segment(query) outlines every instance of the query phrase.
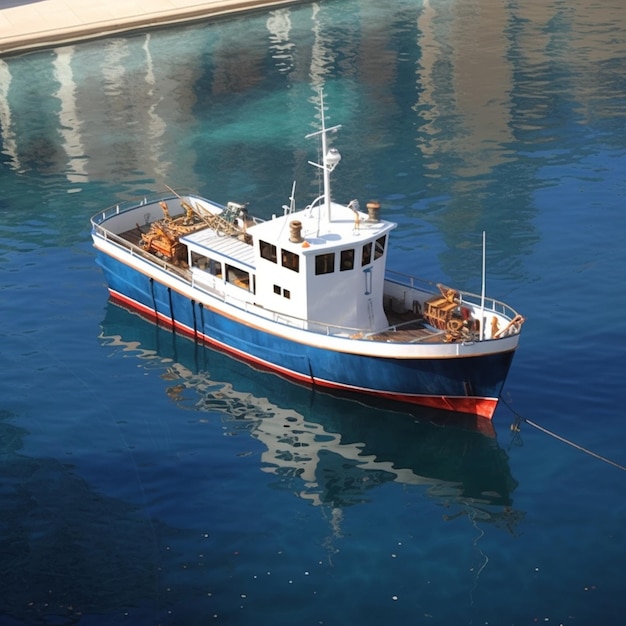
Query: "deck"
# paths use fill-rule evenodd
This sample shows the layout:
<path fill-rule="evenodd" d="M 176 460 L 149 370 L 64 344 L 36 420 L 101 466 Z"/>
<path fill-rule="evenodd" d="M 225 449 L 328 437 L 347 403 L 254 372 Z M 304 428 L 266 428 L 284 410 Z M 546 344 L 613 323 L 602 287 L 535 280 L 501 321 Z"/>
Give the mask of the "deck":
<path fill-rule="evenodd" d="M 399 343 L 441 343 L 446 335 L 443 331 L 438 331 L 427 325 L 425 321 L 421 315 L 417 315 L 410 311 L 400 314 L 390 310 L 385 306 L 385 311 L 390 325 L 389 329 L 382 332 L 364 336 L 364 338 L 374 341 L 392 342 Z"/>
<path fill-rule="evenodd" d="M 351 336 L 356 339 L 364 339 L 374 341 L 400 343 L 442 343 L 446 338 L 446 332 L 438 330 L 427 324 L 422 315 L 409 311 L 399 313 L 393 310 L 391 301 L 384 308 L 389 324 L 388 329 L 378 333 L 356 333 Z M 154 254 L 144 250 L 142 237 L 145 233 L 137 226 L 117 236 L 127 242 L 132 246 L 141 249 L 146 256 L 155 258 Z M 183 273 L 185 278 L 189 280 L 187 265 L 184 261 L 180 260 L 175 264 L 161 258 L 156 257 L 161 263 L 165 263 L 169 268 L 179 274 Z"/>

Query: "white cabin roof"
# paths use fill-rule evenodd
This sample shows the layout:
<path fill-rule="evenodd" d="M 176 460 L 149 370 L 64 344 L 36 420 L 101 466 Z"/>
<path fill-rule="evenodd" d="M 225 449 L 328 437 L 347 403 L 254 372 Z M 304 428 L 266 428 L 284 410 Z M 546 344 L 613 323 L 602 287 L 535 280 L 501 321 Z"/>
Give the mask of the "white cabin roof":
<path fill-rule="evenodd" d="M 301 235 L 311 247 L 302 249 L 302 254 L 308 254 L 319 251 L 321 247 L 331 248 L 344 247 L 351 245 L 355 246 L 375 234 L 382 234 L 396 227 L 395 223 L 383 220 L 370 222 L 365 213 L 359 213 L 359 218 L 357 223 L 355 213 L 344 205 L 338 204 L 333 202 L 331 206 L 331 220 L 319 216 L 319 210 L 324 211 L 323 207 L 316 206 L 313 210 L 306 209 L 268 220 L 249 228 L 248 232 L 256 239 L 261 239 L 267 242 L 284 247 L 300 246 L 289 241 L 290 233 L 290 222 L 299 220 L 302 224 Z"/>
<path fill-rule="evenodd" d="M 251 269 L 255 269 L 255 258 L 253 246 L 242 241 L 234 237 L 226 235 L 218 235 L 212 228 L 207 228 L 180 238 L 181 242 L 191 247 L 196 252 L 202 251 L 207 253 L 207 256 L 211 256 L 211 253 L 216 253 L 225 258 L 247 266 Z"/>

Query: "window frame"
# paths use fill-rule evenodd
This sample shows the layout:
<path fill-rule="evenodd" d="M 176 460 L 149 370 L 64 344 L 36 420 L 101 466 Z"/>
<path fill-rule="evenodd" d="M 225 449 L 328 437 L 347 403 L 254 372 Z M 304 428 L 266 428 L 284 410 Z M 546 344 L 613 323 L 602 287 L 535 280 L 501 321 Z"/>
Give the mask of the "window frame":
<path fill-rule="evenodd" d="M 300 266 L 300 255 L 292 251 L 284 249 L 281 249 L 281 265 L 285 268 L 298 273 Z"/>
<path fill-rule="evenodd" d="M 384 256 L 385 252 L 386 242 L 386 235 L 382 235 L 382 236 L 376 239 L 374 246 L 374 261 L 375 261 Z"/>
<path fill-rule="evenodd" d="M 315 256 L 315 275 L 317 276 L 331 274 L 335 272 L 335 251 L 332 252 L 322 253 Z"/>
<path fill-rule="evenodd" d="M 340 251 L 340 262 L 339 266 L 341 271 L 349 271 L 354 269 L 355 253 L 355 248 L 347 248 Z"/>
<path fill-rule="evenodd" d="M 271 262 L 276 263 L 278 262 L 278 250 L 276 245 L 267 242 L 263 240 L 259 240 L 259 251 L 260 257 Z"/>
<path fill-rule="evenodd" d="M 372 261 L 372 243 L 371 241 L 364 244 L 362 248 L 361 262 L 361 266 L 363 267 L 370 264 Z"/>

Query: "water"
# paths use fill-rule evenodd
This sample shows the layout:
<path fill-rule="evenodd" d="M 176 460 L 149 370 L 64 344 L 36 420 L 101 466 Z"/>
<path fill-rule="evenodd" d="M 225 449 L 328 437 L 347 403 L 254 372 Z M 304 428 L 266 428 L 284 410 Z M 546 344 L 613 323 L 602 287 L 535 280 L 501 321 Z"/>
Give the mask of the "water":
<path fill-rule="evenodd" d="M 626 121 L 626 12 L 620 1 L 505 5 L 492 0 L 419 2 L 399 0 L 392 10 L 372 0 L 336 0 L 0 59 L 1 190 L 0 201 L 0 434 L 2 482 L 0 524 L 0 624 L 422 624 L 621 624 L 623 612 L 625 473 L 522 423 L 520 435 L 510 432 L 515 412 L 625 466 L 622 389 L 626 331 L 624 320 Z M 324 87 L 330 123 L 344 125 L 334 143 L 344 155 L 333 186 L 339 200 L 379 198 L 387 217 L 398 221 L 389 266 L 466 289 L 480 290 L 481 232 L 488 231 L 488 291 L 528 317 L 491 435 L 437 421 L 425 410 L 411 416 L 314 393 L 195 346 L 109 303 L 90 243 L 89 216 L 111 204 L 172 186 L 192 189 L 217 200 L 246 202 L 267 218 L 287 201 L 294 178 L 298 206 L 318 192 L 309 182 L 313 147 L 302 138 L 315 128 L 315 89 Z"/>

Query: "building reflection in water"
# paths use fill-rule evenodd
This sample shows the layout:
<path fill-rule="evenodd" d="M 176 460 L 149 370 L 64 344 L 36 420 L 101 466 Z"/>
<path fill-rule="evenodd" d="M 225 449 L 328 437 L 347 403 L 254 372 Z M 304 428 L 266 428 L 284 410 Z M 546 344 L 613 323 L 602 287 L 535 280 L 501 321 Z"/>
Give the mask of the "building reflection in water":
<path fill-rule="evenodd" d="M 245 95 L 259 89 L 303 101 L 288 90 L 300 84 L 319 89 L 333 83 L 341 92 L 342 115 L 354 114 L 342 123 L 367 129 L 358 139 L 359 150 L 372 154 L 399 141 L 407 154 L 413 154 L 415 171 L 423 181 L 419 185 L 408 175 L 407 185 L 425 187 L 434 199 L 442 192 L 460 202 L 449 206 L 441 229 L 454 231 L 463 220 L 471 231 L 490 213 L 482 198 L 491 177 L 514 160 L 510 145 L 523 139 L 559 101 L 550 82 L 550 68 L 558 63 L 561 77 L 571 73 L 585 78 L 573 89 L 579 99 L 573 109 L 580 123 L 588 123 L 601 115 L 624 114 L 614 108 L 621 99 L 612 97 L 613 109 L 603 113 L 599 110 L 621 87 L 618 74 L 606 64 L 626 52 L 624 38 L 612 38 L 607 50 L 607 30 L 626 26 L 626 13 L 610 6 L 562 7 L 559 3 L 510 6 L 495 0 L 438 3 L 426 0 L 420 5 L 400 2 L 395 11 L 361 2 L 340 7 L 315 3 L 280 9 L 250 17 L 96 41 L 0 60 L 0 127 L 4 154 L 15 171 L 41 170 L 62 172 L 76 186 L 88 181 L 141 182 L 152 188 L 166 182 L 197 190 L 206 174 L 206 155 L 221 147 L 209 145 L 221 129 L 211 127 L 211 111 L 222 96 L 241 95 L 241 107 L 245 106 Z M 403 119 L 406 132 L 401 137 L 388 135 L 384 119 Z M 209 131 L 200 148 L 189 139 Z M 442 181 L 441 162 L 454 163 Z M 545 29 L 547 23 L 563 24 L 561 28 Z M 564 32 L 576 33 L 564 42 Z M 510 53 L 515 48 L 523 63 Z"/>

